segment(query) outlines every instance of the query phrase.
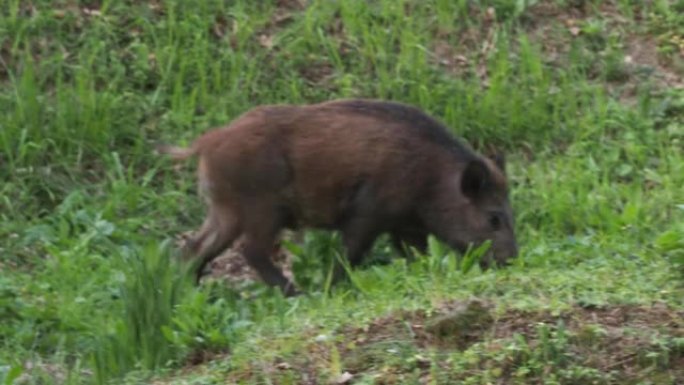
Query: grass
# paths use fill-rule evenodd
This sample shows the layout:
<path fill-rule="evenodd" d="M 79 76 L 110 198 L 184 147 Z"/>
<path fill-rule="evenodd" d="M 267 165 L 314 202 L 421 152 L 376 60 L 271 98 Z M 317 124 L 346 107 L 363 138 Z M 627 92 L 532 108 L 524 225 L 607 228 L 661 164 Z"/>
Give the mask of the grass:
<path fill-rule="evenodd" d="M 400 1 L 68 2 L 4 0 L 0 12 L 0 384 L 175 383 L 319 383 L 351 376 L 351 383 L 415 383 L 674 384 L 684 380 L 684 289 L 684 142 L 681 1 L 441 1 Z M 338 237 L 320 231 L 308 233 L 299 244 L 286 244 L 293 257 L 293 272 L 307 295 L 290 300 L 256 282 L 230 287 L 217 280 L 193 288 L 170 256 L 172 237 L 199 224 L 203 213 L 190 168 L 177 170 L 150 150 L 156 141 L 186 143 L 205 129 L 224 124 L 257 104 L 283 102 L 302 103 L 354 96 L 383 98 L 413 103 L 441 119 L 483 152 L 495 147 L 506 150 L 522 257 L 511 268 L 485 272 L 436 244 L 410 265 L 401 259 L 353 271 L 351 283 L 330 288 L 326 283 L 329 264 L 340 252 Z M 385 241 L 377 243 L 371 259 L 389 260 L 393 253 Z M 451 332 L 434 332 L 437 322 Z M 472 314 L 470 303 L 485 304 Z"/>

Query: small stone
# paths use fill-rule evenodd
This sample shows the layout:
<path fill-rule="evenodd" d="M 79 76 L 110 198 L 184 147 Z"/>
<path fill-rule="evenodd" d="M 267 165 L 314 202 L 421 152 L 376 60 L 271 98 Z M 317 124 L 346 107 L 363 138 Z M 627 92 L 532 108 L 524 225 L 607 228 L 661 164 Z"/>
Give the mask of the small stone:
<path fill-rule="evenodd" d="M 345 371 L 344 373 L 343 373 L 335 379 L 333 383 L 339 385 L 343 385 L 349 383 L 353 377 L 354 376 L 350 373 Z"/>
<path fill-rule="evenodd" d="M 463 343 L 476 332 L 489 328 L 493 322 L 493 318 L 488 309 L 481 301 L 474 300 L 466 303 L 460 304 L 447 313 L 434 318 L 428 321 L 425 326 L 425 330 L 429 333 L 435 336 L 455 341 L 459 346 Z"/>

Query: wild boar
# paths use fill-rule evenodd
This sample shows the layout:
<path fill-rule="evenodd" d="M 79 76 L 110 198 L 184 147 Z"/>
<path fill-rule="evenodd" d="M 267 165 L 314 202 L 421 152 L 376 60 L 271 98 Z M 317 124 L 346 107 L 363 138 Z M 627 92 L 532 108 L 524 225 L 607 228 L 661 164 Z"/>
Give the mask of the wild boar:
<path fill-rule="evenodd" d="M 208 131 L 195 140 L 189 148 L 160 145 L 157 150 L 179 160 L 198 155 L 199 189 L 208 204 L 208 213 L 201 228 L 183 247 L 185 256 L 199 258 L 198 278 L 205 266 L 231 245 L 238 236 L 245 236 L 244 257 L 267 284 L 280 287 L 286 296 L 297 294 L 295 287 L 270 260 L 270 254 L 281 229 L 321 228 L 340 231 L 350 266 L 356 266 L 380 234 L 389 233 L 394 245 L 400 247 L 404 242 L 424 251 L 429 233 L 462 253 L 470 245 L 492 240 L 491 252 L 482 262 L 483 268 L 494 262 L 503 264 L 517 255 L 517 246 L 503 161 L 494 161 L 478 154 L 451 135 L 443 124 L 415 107 L 396 102 L 362 99 L 344 99 L 308 105 L 265 105 L 249 110 L 226 127 Z M 335 277 L 339 277 L 345 271 L 337 265 Z"/>

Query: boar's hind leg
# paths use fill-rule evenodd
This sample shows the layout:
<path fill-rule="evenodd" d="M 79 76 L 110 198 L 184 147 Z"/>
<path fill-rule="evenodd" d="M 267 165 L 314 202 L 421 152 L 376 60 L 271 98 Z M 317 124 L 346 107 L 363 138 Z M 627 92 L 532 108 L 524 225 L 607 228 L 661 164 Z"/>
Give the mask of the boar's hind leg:
<path fill-rule="evenodd" d="M 267 285 L 279 287 L 286 296 L 295 296 L 297 292 L 293 284 L 283 275 L 282 271 L 275 266 L 271 259 L 271 254 L 273 241 L 259 240 L 248 235 L 245 242 L 244 256 L 249 265 L 258 273 L 261 278 Z"/>
<path fill-rule="evenodd" d="M 279 268 L 275 266 L 271 258 L 274 245 L 281 227 L 279 217 L 277 214 L 264 209 L 264 205 L 262 207 L 251 210 L 246 210 L 249 214 L 250 218 L 249 222 L 245 228 L 245 242 L 243 255 L 247 262 L 259 275 L 266 284 L 279 287 L 286 296 L 292 296 L 298 294 L 292 282 L 287 279 Z"/>
<path fill-rule="evenodd" d="M 239 225 L 236 217 L 234 213 L 231 209 L 224 207 L 213 206 L 198 233 L 187 242 L 185 248 L 185 254 L 195 256 L 199 259 L 199 263 L 195 270 L 196 274 L 196 280 L 198 283 L 207 265 L 224 251 L 232 245 L 234 241 L 240 233 Z"/>

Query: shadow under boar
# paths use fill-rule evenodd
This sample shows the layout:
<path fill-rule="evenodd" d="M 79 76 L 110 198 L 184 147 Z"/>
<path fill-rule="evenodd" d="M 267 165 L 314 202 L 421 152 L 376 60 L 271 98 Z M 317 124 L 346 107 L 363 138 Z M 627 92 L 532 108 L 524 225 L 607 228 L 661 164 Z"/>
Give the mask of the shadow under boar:
<path fill-rule="evenodd" d="M 518 255 L 503 160 L 493 161 L 474 152 L 449 134 L 445 126 L 416 108 L 401 103 L 359 99 L 345 99 L 309 105 L 269 105 L 257 107 L 245 113 L 226 127 L 205 132 L 188 148 L 161 146 L 157 149 L 177 160 L 199 155 L 198 173 L 199 189 L 208 204 L 208 213 L 199 231 L 185 243 L 183 253 L 188 258 L 199 258 L 198 279 L 209 262 L 218 256 L 240 236 L 244 236 L 244 258 L 267 284 L 280 287 L 286 295 L 296 295 L 296 288 L 270 260 L 273 246 L 282 229 L 318 228 L 340 230 L 350 266 L 356 266 L 380 234 L 389 233 L 394 246 L 399 247 L 404 243 L 425 251 L 428 235 L 432 234 L 456 250 L 464 252 L 469 245 L 491 240 L 492 247 L 481 263 L 484 268 L 493 262 L 502 263 Z M 345 273 L 341 266 L 336 266 L 335 278 Z"/>

